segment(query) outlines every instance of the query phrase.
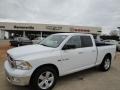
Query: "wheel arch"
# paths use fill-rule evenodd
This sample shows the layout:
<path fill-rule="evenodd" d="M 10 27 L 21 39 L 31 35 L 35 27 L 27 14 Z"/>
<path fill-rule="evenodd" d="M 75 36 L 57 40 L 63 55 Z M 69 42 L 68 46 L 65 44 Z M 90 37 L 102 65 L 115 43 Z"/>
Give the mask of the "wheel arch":
<path fill-rule="evenodd" d="M 103 61 L 104 59 L 104 58 L 109 57 L 110 59 L 111 60 L 112 60 L 112 56 L 111 53 L 108 53 L 104 56 Z"/>
<path fill-rule="evenodd" d="M 41 65 L 36 68 L 33 72 L 30 79 L 31 82 L 31 80 L 34 76 L 37 71 L 41 68 L 48 67 L 52 68 L 56 70 L 58 77 L 59 75 L 59 71 L 57 66 L 53 64 L 48 63 L 48 64 Z"/>

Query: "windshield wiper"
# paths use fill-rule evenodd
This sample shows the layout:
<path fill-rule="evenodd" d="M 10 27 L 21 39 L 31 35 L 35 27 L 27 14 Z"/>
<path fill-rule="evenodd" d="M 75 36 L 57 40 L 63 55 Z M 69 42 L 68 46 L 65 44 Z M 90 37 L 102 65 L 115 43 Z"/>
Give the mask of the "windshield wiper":
<path fill-rule="evenodd" d="M 48 48 L 48 46 L 44 44 L 40 44 L 40 45 L 47 46 Z"/>

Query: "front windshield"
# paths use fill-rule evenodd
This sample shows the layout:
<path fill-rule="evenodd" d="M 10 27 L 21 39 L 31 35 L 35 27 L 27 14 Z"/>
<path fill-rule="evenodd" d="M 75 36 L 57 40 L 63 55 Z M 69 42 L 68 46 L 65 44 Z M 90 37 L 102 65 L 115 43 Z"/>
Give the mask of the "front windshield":
<path fill-rule="evenodd" d="M 51 35 L 49 36 L 45 39 L 38 44 L 45 46 L 50 47 L 56 48 L 57 47 L 58 47 L 67 36 L 68 35 Z"/>

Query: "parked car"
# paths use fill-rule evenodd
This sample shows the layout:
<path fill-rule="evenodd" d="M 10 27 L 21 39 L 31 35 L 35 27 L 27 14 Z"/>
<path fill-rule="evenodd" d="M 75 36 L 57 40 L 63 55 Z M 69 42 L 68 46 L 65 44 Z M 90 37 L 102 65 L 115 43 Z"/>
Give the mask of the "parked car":
<path fill-rule="evenodd" d="M 12 40 L 10 40 L 11 47 L 12 46 L 18 46 L 29 45 L 33 43 L 31 40 L 26 37 L 17 37 Z"/>
<path fill-rule="evenodd" d="M 111 44 L 115 44 L 117 46 L 116 49 L 118 51 L 120 51 L 120 41 L 112 40 L 104 40 L 105 43 Z"/>
<path fill-rule="evenodd" d="M 33 44 L 37 44 L 41 42 L 39 41 L 41 41 L 45 38 L 41 37 L 39 37 L 35 38 L 33 41 L 32 39 Z"/>
<path fill-rule="evenodd" d="M 118 41 L 118 43 L 117 47 L 120 52 L 120 41 Z"/>
<path fill-rule="evenodd" d="M 100 42 L 95 43 L 95 41 L 92 35 L 88 34 L 72 33 L 60 33 L 58 34 L 54 34 L 49 36 L 41 42 L 39 44 L 24 46 L 11 49 L 7 51 L 7 54 L 8 60 L 6 60 L 4 66 L 6 74 L 8 81 L 12 83 L 12 84 L 24 86 L 30 84 L 30 88 L 31 87 L 35 90 L 51 90 L 54 86 L 56 83 L 57 79 L 59 76 L 63 76 L 68 74 L 76 72 L 89 68 L 97 66 L 99 66 L 102 71 L 107 71 L 110 69 L 111 65 L 111 61 L 114 59 L 116 50 L 116 45 L 112 45 L 103 43 L 98 43 Z"/>

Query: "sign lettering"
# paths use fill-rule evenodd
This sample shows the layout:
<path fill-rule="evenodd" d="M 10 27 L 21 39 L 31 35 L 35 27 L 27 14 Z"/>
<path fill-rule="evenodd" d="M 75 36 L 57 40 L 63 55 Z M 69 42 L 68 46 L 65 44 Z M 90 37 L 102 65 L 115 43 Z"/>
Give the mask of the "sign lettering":
<path fill-rule="evenodd" d="M 16 26 L 15 24 L 14 28 L 17 29 L 34 29 L 34 27 L 32 26 Z"/>
<path fill-rule="evenodd" d="M 58 26 L 47 26 L 46 29 L 53 30 L 62 30 L 62 27 Z"/>
<path fill-rule="evenodd" d="M 73 32 L 86 32 L 86 33 L 91 31 L 88 29 L 81 29 L 75 28 L 77 29 L 71 28 L 70 31 Z"/>
<path fill-rule="evenodd" d="M 5 26 L 0 26 L 0 28 L 5 28 Z"/>

